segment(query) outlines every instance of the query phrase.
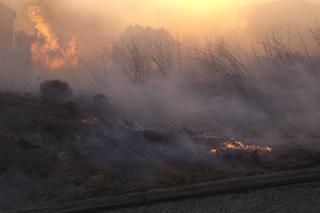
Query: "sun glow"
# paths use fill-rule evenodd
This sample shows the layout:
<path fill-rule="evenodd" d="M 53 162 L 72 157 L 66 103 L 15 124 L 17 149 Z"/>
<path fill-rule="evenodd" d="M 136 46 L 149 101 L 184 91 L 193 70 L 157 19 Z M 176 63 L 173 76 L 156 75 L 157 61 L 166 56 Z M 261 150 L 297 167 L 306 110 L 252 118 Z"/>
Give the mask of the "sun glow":
<path fill-rule="evenodd" d="M 230 6 L 230 1 L 226 0 L 177 0 L 173 1 L 167 0 L 172 3 L 170 4 L 175 4 L 176 6 L 190 10 L 196 12 L 201 12 L 213 10 L 222 9 L 225 7 Z"/>

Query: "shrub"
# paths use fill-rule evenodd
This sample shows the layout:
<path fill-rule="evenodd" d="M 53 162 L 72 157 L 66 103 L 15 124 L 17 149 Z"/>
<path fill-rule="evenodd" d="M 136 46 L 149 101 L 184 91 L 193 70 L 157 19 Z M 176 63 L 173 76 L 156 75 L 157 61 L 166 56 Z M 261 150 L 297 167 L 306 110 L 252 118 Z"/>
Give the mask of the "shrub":
<path fill-rule="evenodd" d="M 60 104 L 69 101 L 72 96 L 72 89 L 70 88 L 68 83 L 63 81 L 57 80 L 52 80 L 48 81 L 44 81 L 40 86 L 41 97 L 42 97 L 44 101 L 51 103 L 55 103 Z"/>
<path fill-rule="evenodd" d="M 199 61 L 213 72 L 223 77 L 226 81 L 228 83 L 234 88 L 238 91 L 245 92 L 247 85 L 245 84 L 245 80 L 248 76 L 248 71 L 246 66 L 239 53 L 234 50 L 227 40 L 223 39 L 218 39 L 214 40 L 208 40 L 203 48 L 199 48 L 199 55 L 197 56 Z"/>
<path fill-rule="evenodd" d="M 175 41 L 169 32 L 164 29 L 156 29 L 148 27 L 137 26 L 129 26 L 121 35 L 118 41 L 114 42 L 112 48 L 112 59 L 130 79 L 139 82 L 145 80 L 151 73 L 159 73 L 164 76 L 166 76 L 168 71 L 176 63 L 175 58 Z"/>
<path fill-rule="evenodd" d="M 99 93 L 97 94 L 93 97 L 93 100 L 94 104 L 99 105 L 106 105 L 108 102 L 108 98 L 106 97 L 107 96 L 101 93 Z"/>

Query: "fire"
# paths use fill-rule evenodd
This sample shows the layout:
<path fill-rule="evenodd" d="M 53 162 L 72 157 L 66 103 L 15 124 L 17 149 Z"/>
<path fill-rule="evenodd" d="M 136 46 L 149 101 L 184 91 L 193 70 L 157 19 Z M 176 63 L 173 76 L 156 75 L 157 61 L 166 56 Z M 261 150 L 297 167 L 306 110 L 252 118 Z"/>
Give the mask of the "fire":
<path fill-rule="evenodd" d="M 213 155 L 215 155 L 221 153 L 225 153 L 231 151 L 235 152 L 239 151 L 244 152 L 256 152 L 267 153 L 271 153 L 273 152 L 273 148 L 268 146 L 261 146 L 250 144 L 246 144 L 246 143 L 239 140 L 227 140 L 227 141 L 212 133 L 203 133 L 199 134 L 193 135 L 193 138 L 204 142 L 209 143 L 210 151 Z"/>
<path fill-rule="evenodd" d="M 272 152 L 272 148 L 267 146 L 262 146 L 252 145 L 244 144 L 243 142 L 239 141 L 228 141 L 224 143 L 223 146 L 224 149 L 235 150 L 240 150 L 255 151 L 270 152 L 268 153 Z"/>
<path fill-rule="evenodd" d="M 266 146 L 261 146 L 246 144 L 243 142 L 235 140 L 236 141 L 227 141 L 222 144 L 221 146 L 222 147 L 210 149 L 212 154 L 216 154 L 220 152 L 233 151 L 243 151 L 254 152 L 259 151 L 265 153 L 270 153 L 273 151 L 272 147 Z"/>
<path fill-rule="evenodd" d="M 51 70 L 58 70 L 66 66 L 77 67 L 79 63 L 78 55 L 77 50 L 77 38 L 73 35 L 71 39 L 67 44 L 66 47 L 62 47 L 57 37 L 53 31 L 49 23 L 43 18 L 42 14 L 42 10 L 40 6 L 30 6 L 28 10 L 28 14 L 31 20 L 35 25 L 37 40 L 32 44 L 31 49 L 32 59 L 34 63 L 39 65 L 44 68 L 48 68 Z"/>
<path fill-rule="evenodd" d="M 211 151 L 211 153 L 215 155 L 216 154 L 218 153 L 218 150 L 214 148 L 212 148 Z"/>

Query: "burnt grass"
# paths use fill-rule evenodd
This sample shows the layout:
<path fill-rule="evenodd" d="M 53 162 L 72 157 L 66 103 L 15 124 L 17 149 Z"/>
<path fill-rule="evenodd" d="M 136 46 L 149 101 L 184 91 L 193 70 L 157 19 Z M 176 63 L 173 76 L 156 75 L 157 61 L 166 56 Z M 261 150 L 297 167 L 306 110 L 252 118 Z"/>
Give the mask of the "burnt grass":
<path fill-rule="evenodd" d="M 210 151 L 210 147 L 224 139 L 206 139 L 193 137 L 193 132 L 182 130 L 157 130 L 138 127 L 125 119 L 121 110 L 114 108 L 111 100 L 103 94 L 83 95 L 73 95 L 70 87 L 54 82 L 58 85 L 41 85 L 41 94 L 17 94 L 9 92 L 0 92 L 0 209 L 10 209 L 25 206 L 47 205 L 87 199 L 96 197 L 117 195 L 139 191 L 145 191 L 157 188 L 184 185 L 230 178 L 248 176 L 283 170 L 312 166 L 319 163 L 319 153 L 307 150 L 297 146 L 289 148 L 285 147 L 275 149 L 273 153 L 246 152 L 236 151 L 215 156 Z M 54 90 L 43 89 L 51 86 Z"/>

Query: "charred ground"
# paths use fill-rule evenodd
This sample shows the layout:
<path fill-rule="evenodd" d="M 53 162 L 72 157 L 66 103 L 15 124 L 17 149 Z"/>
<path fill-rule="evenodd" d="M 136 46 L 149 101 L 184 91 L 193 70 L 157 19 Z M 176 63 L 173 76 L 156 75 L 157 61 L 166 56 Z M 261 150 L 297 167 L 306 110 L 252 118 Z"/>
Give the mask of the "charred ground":
<path fill-rule="evenodd" d="M 1 137 L 0 150 L 0 185 L 2 193 L 0 199 L 1 209 L 7 209 L 20 206 L 40 205 L 86 199 L 101 196 L 117 195 L 130 192 L 148 190 L 153 188 L 173 186 L 245 176 L 309 166 L 319 163 L 318 151 L 296 146 L 278 146 L 273 148 L 272 153 L 266 152 L 257 148 L 247 149 L 242 147 L 226 149 L 223 145 L 226 141 L 232 142 L 237 140 L 219 137 L 212 132 L 208 133 L 193 131 L 183 128 L 168 126 L 161 129 L 151 129 L 128 119 L 123 110 L 113 106 L 113 99 L 103 94 L 90 95 L 72 91 L 67 83 L 57 80 L 41 83 L 39 94 L 16 94 L 9 92 L 1 92 L 0 97 L 1 126 L 0 133 Z M 213 148 L 217 149 L 217 153 L 212 152 Z"/>

